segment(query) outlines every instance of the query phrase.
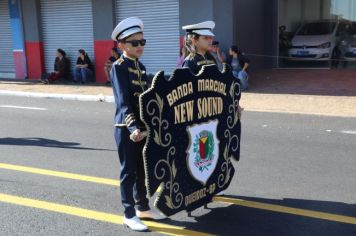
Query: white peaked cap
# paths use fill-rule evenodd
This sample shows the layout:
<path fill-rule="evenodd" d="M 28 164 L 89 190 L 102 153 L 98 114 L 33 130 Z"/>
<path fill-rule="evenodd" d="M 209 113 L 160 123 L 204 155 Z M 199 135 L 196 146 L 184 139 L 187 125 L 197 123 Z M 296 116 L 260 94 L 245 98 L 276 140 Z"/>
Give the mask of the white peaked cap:
<path fill-rule="evenodd" d="M 212 31 L 213 30 L 215 26 L 215 22 L 213 21 L 205 21 L 200 23 L 189 25 L 184 26 L 181 28 L 189 33 L 194 33 L 203 36 L 215 36 Z"/>
<path fill-rule="evenodd" d="M 123 39 L 127 37 L 136 33 L 143 32 L 143 23 L 139 18 L 135 17 L 131 17 L 123 20 L 117 25 L 113 31 L 111 36 L 112 40 L 116 41 L 117 40 Z"/>

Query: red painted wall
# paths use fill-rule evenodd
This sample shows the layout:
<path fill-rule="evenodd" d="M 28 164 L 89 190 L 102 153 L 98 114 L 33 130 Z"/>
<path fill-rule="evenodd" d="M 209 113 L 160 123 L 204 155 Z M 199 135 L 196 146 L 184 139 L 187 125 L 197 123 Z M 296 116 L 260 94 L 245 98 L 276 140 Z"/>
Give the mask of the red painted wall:
<path fill-rule="evenodd" d="M 115 45 L 114 41 L 110 40 L 98 40 L 94 42 L 95 65 L 95 74 L 96 82 L 101 83 L 103 83 L 107 81 L 104 71 L 104 66 L 110 55 L 111 48 L 115 46 Z"/>
<path fill-rule="evenodd" d="M 24 53 L 22 50 L 14 50 L 13 53 L 15 65 L 15 77 L 18 79 L 24 79 L 25 77 L 25 70 Z"/>
<path fill-rule="evenodd" d="M 43 43 L 41 42 L 30 42 L 26 41 L 25 44 L 26 52 L 27 64 L 27 68 L 28 78 L 31 79 L 39 79 L 41 78 L 41 74 L 45 71 L 44 58 L 44 54 Z"/>

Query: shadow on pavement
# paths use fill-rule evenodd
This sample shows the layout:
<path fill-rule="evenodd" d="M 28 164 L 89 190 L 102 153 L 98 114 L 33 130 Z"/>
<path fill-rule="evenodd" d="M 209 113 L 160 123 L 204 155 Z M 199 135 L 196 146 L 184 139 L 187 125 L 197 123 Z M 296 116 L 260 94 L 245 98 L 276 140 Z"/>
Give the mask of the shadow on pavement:
<path fill-rule="evenodd" d="M 107 149 L 90 148 L 84 147 L 80 147 L 80 143 L 74 142 L 63 142 L 51 139 L 39 138 L 34 137 L 22 138 L 15 138 L 8 137 L 4 138 L 0 138 L 0 145 L 5 145 L 26 146 L 36 146 L 40 147 L 59 148 L 71 149 L 84 150 L 92 150 L 111 151 L 115 151 L 117 150 Z"/>
<path fill-rule="evenodd" d="M 296 235 L 294 236 L 305 235 L 352 236 L 356 236 L 356 225 L 308 217 L 253 208 L 235 205 L 213 204 L 208 204 L 209 210 L 204 214 L 199 215 L 200 209 L 192 212 L 196 222 L 184 222 L 169 220 L 170 224 L 184 226 L 188 229 L 215 235 L 246 235 L 250 236 L 259 235 Z M 325 201 L 318 201 L 298 199 L 269 199 L 231 196 L 231 198 L 241 199 L 260 203 L 264 203 L 315 211 L 352 217 L 356 217 L 356 204 L 349 204 Z"/>

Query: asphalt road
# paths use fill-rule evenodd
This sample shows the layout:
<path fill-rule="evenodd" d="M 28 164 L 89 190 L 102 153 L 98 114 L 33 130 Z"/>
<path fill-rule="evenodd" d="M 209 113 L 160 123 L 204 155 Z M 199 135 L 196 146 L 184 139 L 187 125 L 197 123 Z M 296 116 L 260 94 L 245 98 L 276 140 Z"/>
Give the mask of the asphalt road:
<path fill-rule="evenodd" d="M 123 216 L 118 187 L 113 184 L 102 184 L 95 181 L 91 182 L 57 176 L 51 176 L 46 172 L 39 174 L 39 169 L 105 178 L 114 181 L 118 180 L 119 172 L 119 164 L 113 134 L 113 122 L 114 104 L 109 103 L 65 101 L 59 100 L 0 96 L 0 235 L 154 235 L 164 233 L 199 235 L 199 232 L 218 235 L 356 235 L 356 119 L 320 116 L 249 112 L 243 113 L 243 126 L 240 162 L 234 164 L 237 170 L 232 183 L 226 193 L 226 199 L 236 200 L 234 204 L 223 203 L 223 198 L 208 205 L 209 209 L 200 208 L 194 211 L 191 218 L 184 211 L 163 222 L 163 225 L 153 225 L 149 233 L 133 233 L 120 224 L 120 219 L 115 223 L 108 219 Z M 69 212 L 85 212 L 80 216 L 74 216 L 64 212 L 68 206 L 76 207 Z M 45 203 L 60 204 L 61 213 L 56 212 L 55 207 L 51 205 L 45 210 Z M 85 209 L 95 211 L 93 215 L 105 214 L 100 221 L 89 214 Z M 167 225 L 176 226 L 176 230 L 169 229 Z M 26 167 L 38 168 L 29 171 Z M 29 202 L 34 199 L 41 202 Z M 290 207 L 285 209 L 279 206 Z"/>

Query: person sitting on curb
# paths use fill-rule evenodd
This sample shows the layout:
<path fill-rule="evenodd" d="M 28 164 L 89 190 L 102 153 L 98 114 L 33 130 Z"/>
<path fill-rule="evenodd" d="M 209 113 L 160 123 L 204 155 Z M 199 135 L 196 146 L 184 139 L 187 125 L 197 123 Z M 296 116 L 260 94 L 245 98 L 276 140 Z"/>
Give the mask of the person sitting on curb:
<path fill-rule="evenodd" d="M 74 82 L 76 83 L 81 82 L 83 85 L 93 77 L 93 67 L 90 59 L 86 52 L 82 49 L 79 49 L 78 52 L 78 56 L 74 72 Z"/>
<path fill-rule="evenodd" d="M 107 80 L 106 84 L 109 85 L 111 84 L 111 80 L 109 74 L 109 73 L 114 62 L 120 58 L 120 54 L 117 48 L 115 47 L 114 46 L 111 50 L 111 55 L 109 59 L 107 61 L 104 66 L 104 72 L 106 76 Z"/>
<path fill-rule="evenodd" d="M 68 78 L 70 73 L 70 64 L 69 60 L 66 56 L 66 55 L 65 51 L 61 49 L 57 49 L 57 55 L 55 59 L 54 68 L 54 72 L 50 73 L 49 75 L 45 75 L 45 77 L 41 78 L 42 83 L 47 84 L 51 83 L 58 80 L 62 78 Z"/>

